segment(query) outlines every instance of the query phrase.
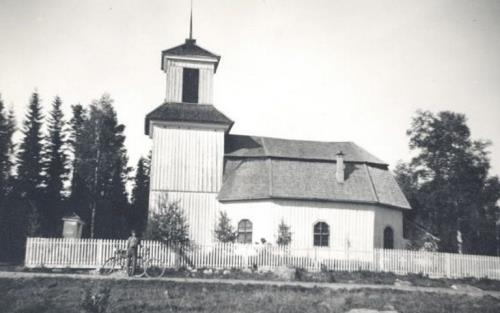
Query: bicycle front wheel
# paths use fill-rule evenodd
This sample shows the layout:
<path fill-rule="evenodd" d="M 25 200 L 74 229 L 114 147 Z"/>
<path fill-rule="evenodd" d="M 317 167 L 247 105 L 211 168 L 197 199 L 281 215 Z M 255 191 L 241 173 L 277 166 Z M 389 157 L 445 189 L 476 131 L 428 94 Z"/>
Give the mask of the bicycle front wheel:
<path fill-rule="evenodd" d="M 163 276 L 166 270 L 166 266 L 163 261 L 162 261 L 158 259 L 151 259 L 147 260 L 144 267 L 146 276 L 149 277 L 154 278 Z"/>
<path fill-rule="evenodd" d="M 110 257 L 112 258 L 107 259 L 100 269 L 100 274 L 104 275 L 108 275 L 115 271 L 119 269 L 119 261 L 114 257 Z"/>

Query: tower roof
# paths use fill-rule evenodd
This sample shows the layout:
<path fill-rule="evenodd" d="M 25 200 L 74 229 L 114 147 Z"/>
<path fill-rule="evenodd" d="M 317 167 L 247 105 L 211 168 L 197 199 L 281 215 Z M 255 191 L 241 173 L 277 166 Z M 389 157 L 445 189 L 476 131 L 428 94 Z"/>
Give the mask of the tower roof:
<path fill-rule="evenodd" d="M 230 129 L 233 124 L 233 121 L 227 117 L 221 112 L 211 105 L 202 104 L 180 103 L 164 103 L 148 114 L 145 121 L 145 131 L 146 135 L 149 135 L 149 126 L 151 121 L 183 122 L 192 123 L 203 123 L 223 125 Z"/>
<path fill-rule="evenodd" d="M 182 57 L 200 58 L 204 59 L 211 60 L 215 63 L 215 70 L 216 72 L 221 57 L 197 45 L 195 39 L 186 39 L 185 43 L 172 48 L 168 49 L 162 51 L 162 63 L 161 68 L 164 69 L 164 64 L 165 56 Z"/>

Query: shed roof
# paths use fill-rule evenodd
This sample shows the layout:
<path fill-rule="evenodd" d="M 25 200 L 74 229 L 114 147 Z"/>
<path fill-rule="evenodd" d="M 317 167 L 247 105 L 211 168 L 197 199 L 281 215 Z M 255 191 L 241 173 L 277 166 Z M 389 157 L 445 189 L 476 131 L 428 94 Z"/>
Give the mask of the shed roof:
<path fill-rule="evenodd" d="M 179 122 L 204 123 L 226 125 L 230 128 L 233 124 L 233 121 L 215 108 L 214 106 L 206 104 L 180 103 L 164 103 L 158 107 L 147 115 L 145 121 L 145 133 L 149 136 L 149 125 L 151 121 L 164 121 Z"/>

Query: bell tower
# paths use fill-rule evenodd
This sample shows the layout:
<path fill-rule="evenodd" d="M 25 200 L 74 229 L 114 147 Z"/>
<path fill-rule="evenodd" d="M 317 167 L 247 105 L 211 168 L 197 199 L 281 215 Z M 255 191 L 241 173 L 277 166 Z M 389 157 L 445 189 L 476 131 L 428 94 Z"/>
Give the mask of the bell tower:
<path fill-rule="evenodd" d="M 192 35 L 192 19 L 191 17 L 189 38 L 181 45 L 162 51 L 161 56 L 161 69 L 166 75 L 166 88 L 165 101 L 146 116 L 145 123 L 145 132 L 152 140 L 152 149 L 149 212 L 158 212 L 161 208 L 161 203 L 165 201 L 178 201 L 185 213 L 189 226 L 191 239 L 198 243 L 206 244 L 211 242 L 213 235 L 213 227 L 217 218 L 219 204 L 217 196 L 222 184 L 225 134 L 231 129 L 234 122 L 213 106 L 213 79 L 220 60 L 219 56 L 197 45 Z"/>
<path fill-rule="evenodd" d="M 195 40 L 192 36 L 192 12 L 191 14 L 189 38 L 185 40 L 184 44 L 162 51 L 161 58 L 161 69 L 166 73 L 166 93 L 165 102 L 178 103 L 213 104 L 213 77 L 216 72 L 220 60 L 219 56 L 197 45 Z"/>

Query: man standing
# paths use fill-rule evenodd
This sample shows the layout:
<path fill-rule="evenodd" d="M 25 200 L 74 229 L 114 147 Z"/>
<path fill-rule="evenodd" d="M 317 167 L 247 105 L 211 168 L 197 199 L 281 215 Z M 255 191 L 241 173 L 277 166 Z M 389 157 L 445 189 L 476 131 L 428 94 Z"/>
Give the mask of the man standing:
<path fill-rule="evenodd" d="M 137 253 L 138 247 L 140 244 L 139 238 L 135 236 L 137 235 L 136 234 L 135 230 L 131 230 L 131 235 L 127 240 L 127 265 L 126 263 L 127 272 L 129 276 L 133 276 L 134 275 L 137 263 Z"/>

